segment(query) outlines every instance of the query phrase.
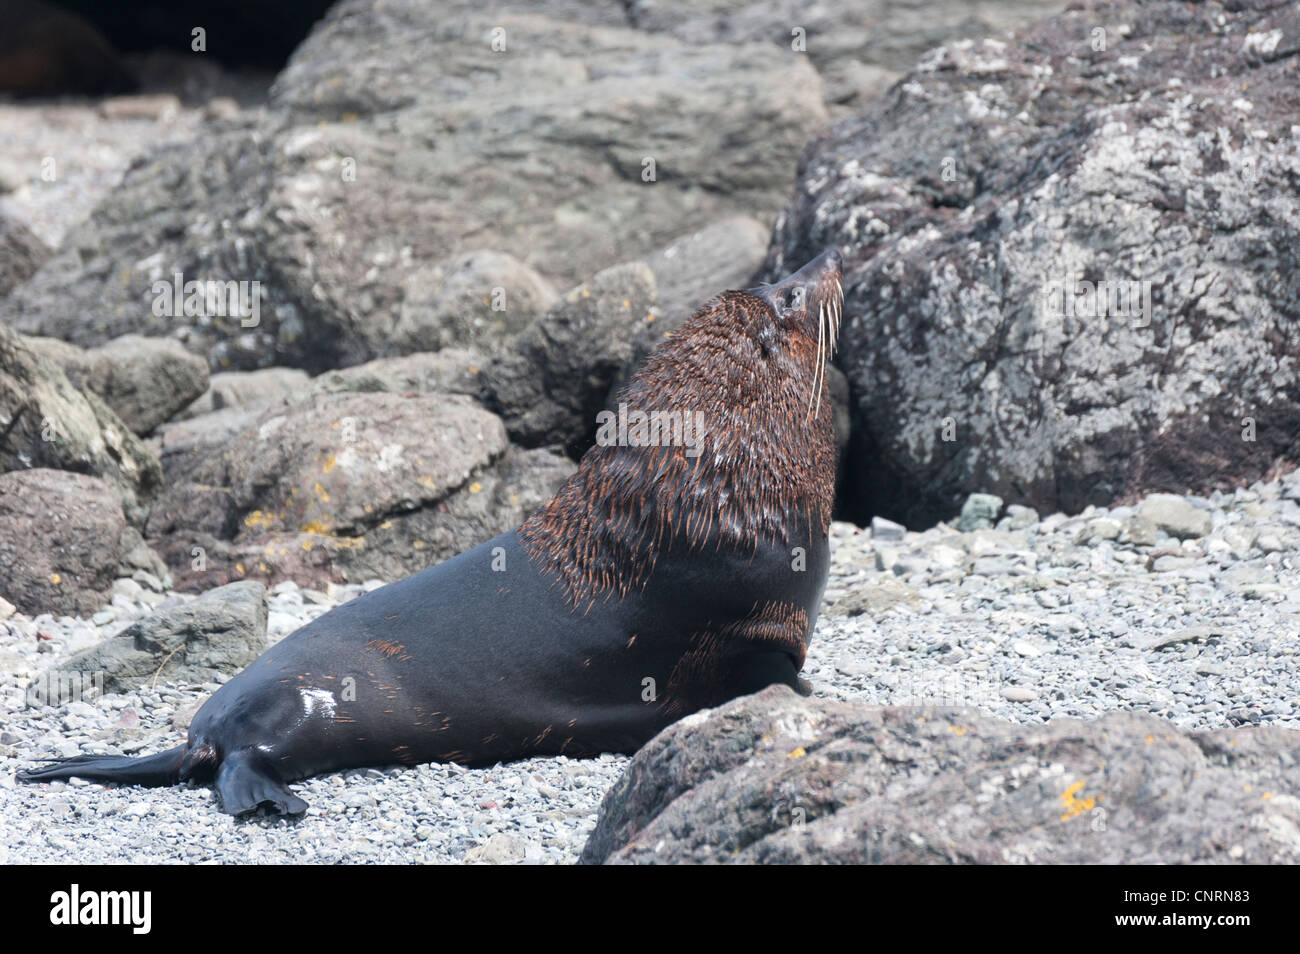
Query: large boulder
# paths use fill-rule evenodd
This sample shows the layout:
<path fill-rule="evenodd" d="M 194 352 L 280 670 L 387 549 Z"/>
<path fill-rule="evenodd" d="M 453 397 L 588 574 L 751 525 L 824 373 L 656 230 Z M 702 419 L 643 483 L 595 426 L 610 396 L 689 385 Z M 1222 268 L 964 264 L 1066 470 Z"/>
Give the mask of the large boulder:
<path fill-rule="evenodd" d="M 646 328 L 660 338 L 677 327 L 710 299 L 725 291 L 752 287 L 754 277 L 764 263 L 770 232 L 765 224 L 750 216 L 732 216 L 680 236 L 645 257 L 644 261 L 654 275 L 659 317 L 656 325 Z"/>
<path fill-rule="evenodd" d="M 218 372 L 210 376 L 208 389 L 176 416 L 182 420 L 219 410 L 247 405 L 258 405 L 301 392 L 310 377 L 300 369 L 277 367 L 268 367 L 251 371 Z"/>
<path fill-rule="evenodd" d="M 54 678 L 36 683 L 39 687 L 81 683 L 101 679 L 103 692 L 124 692 L 161 681 L 174 684 L 199 684 L 212 681 L 216 674 L 232 675 L 244 669 L 266 649 L 268 613 L 265 585 L 256 581 L 242 581 L 209 590 L 198 597 L 178 602 L 179 597 L 117 635 L 79 652 L 55 669 Z M 74 673 L 83 679 L 71 679 Z"/>
<path fill-rule="evenodd" d="M 482 390 L 480 370 L 489 361 L 485 354 L 473 349 L 446 348 L 436 352 L 423 352 L 371 361 L 363 364 L 324 373 L 310 380 L 301 393 L 320 394 L 347 392 L 369 393 L 386 392 L 401 394 L 420 393 L 437 393 L 479 396 Z"/>
<path fill-rule="evenodd" d="M 431 6 L 419 0 L 342 0 L 298 49 L 278 79 L 266 113 L 243 116 L 186 144 L 162 148 L 135 166 L 75 238 L 0 306 L 18 328 L 90 346 L 127 332 L 174 335 L 220 370 L 282 364 L 317 371 L 435 344 L 469 344 L 479 325 L 447 321 L 444 276 L 470 253 L 489 251 L 518 260 L 518 269 L 484 269 L 515 303 L 545 301 L 544 282 L 563 289 L 614 263 L 638 259 L 688 229 L 738 213 L 769 219 L 782 205 L 799 149 L 827 120 L 818 75 L 805 57 L 784 53 L 770 41 L 693 43 L 629 27 L 619 5 L 467 0 Z M 250 307 L 240 314 L 174 314 L 176 275 L 182 282 L 246 282 Z M 521 312 L 483 312 L 488 322 L 524 316 Z M 480 279 L 464 286 L 477 296 Z"/>
<path fill-rule="evenodd" d="M 502 415 L 512 439 L 527 447 L 561 444 L 576 455 L 590 444 L 597 427 L 596 414 L 604 407 L 612 384 L 634 356 L 633 343 L 642 328 L 655 323 L 655 274 L 642 262 L 612 266 L 567 293 L 552 309 L 517 338 L 511 346 L 496 353 L 482 375 L 484 393 L 489 406 Z"/>
<path fill-rule="evenodd" d="M 871 102 L 904 74 L 924 51 L 951 40 L 981 37 L 1015 28 L 1036 18 L 1056 13 L 1065 5 L 1064 0 L 848 0 L 844 2 L 810 4 L 802 0 L 632 0 L 626 5 L 630 19 L 640 29 L 664 33 L 696 44 L 764 40 L 809 57 L 825 84 L 825 97 L 833 115 L 841 115 Z"/>
<path fill-rule="evenodd" d="M 80 474 L 41 468 L 0 474 L 0 595 L 26 614 L 91 615 L 109 601 L 109 591 L 118 572 L 126 520 L 119 497 L 103 480 Z"/>
<path fill-rule="evenodd" d="M 131 522 L 142 522 L 144 506 L 157 490 L 162 478 L 158 459 L 95 393 L 78 391 L 57 364 L 38 353 L 20 336 L 0 324 L 0 434 L 0 472 L 34 468 L 66 470 L 98 476 L 115 489 Z"/>
<path fill-rule="evenodd" d="M 549 308 L 558 295 L 549 282 L 534 269 L 510 255 L 482 249 L 414 272 L 404 282 L 399 316 L 387 348 L 398 353 L 436 351 L 445 347 L 467 346 L 501 347 Z"/>
<path fill-rule="evenodd" d="M 574 468 L 566 459 L 545 451 L 511 451 L 502 422 L 470 396 L 433 390 L 423 393 L 343 389 L 324 389 L 262 409 L 233 408 L 167 427 L 162 450 L 170 482 L 150 513 L 147 531 L 181 587 L 206 586 L 240 577 L 292 578 L 303 584 L 402 576 L 456 554 L 514 526 L 552 494 Z M 352 370 L 353 384 L 374 385 L 386 377 L 372 368 L 368 381 Z M 410 380 L 398 374 L 388 382 Z"/>
<path fill-rule="evenodd" d="M 932 52 L 878 103 L 811 144 L 801 163 L 797 192 L 778 221 L 765 271 L 770 278 L 829 245 L 843 251 L 846 299 L 842 357 L 854 397 L 855 435 L 846 490 L 857 517 L 874 512 L 919 525 L 955 515 L 969 492 L 991 491 L 1011 503 L 1071 512 L 1151 489 L 1183 493 L 1258 479 L 1279 461 L 1295 463 L 1300 442 L 1300 336 L 1296 332 L 1300 245 L 1300 153 L 1295 149 L 1294 54 L 1300 47 L 1300 18 L 1293 4 L 1088 2 L 1003 41 L 956 42 Z"/>
<path fill-rule="evenodd" d="M 192 354 L 173 339 L 144 337 L 132 334 L 117 338 L 100 347 L 84 350 L 57 339 L 35 337 L 27 339 L 29 346 L 59 364 L 76 387 L 97 394 L 136 434 L 146 435 L 204 393 L 210 383 L 207 362 Z"/>
<path fill-rule="evenodd" d="M 1093 722 L 1060 720 L 1047 725 L 1013 725 L 972 709 L 888 708 L 802 697 L 780 685 L 691 716 L 666 729 L 643 748 L 605 799 L 581 860 L 587 863 L 783 863 L 930 864 L 938 863 L 1173 864 L 1228 862 L 1278 864 L 1300 862 L 1300 734 L 1274 727 L 1189 733 L 1151 715 L 1118 711 Z"/>

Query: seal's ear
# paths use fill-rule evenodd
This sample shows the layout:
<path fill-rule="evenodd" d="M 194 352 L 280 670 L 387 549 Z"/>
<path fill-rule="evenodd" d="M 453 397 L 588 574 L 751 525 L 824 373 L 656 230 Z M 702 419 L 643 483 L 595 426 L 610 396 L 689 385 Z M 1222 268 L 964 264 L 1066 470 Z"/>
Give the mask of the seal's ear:
<path fill-rule="evenodd" d="M 778 316 L 786 324 L 802 319 L 807 303 L 807 290 L 802 284 L 796 284 L 774 297 L 774 306 Z"/>
<path fill-rule="evenodd" d="M 776 329 L 772 321 L 765 318 L 761 326 L 757 335 L 757 342 L 764 358 L 769 357 L 776 340 Z"/>

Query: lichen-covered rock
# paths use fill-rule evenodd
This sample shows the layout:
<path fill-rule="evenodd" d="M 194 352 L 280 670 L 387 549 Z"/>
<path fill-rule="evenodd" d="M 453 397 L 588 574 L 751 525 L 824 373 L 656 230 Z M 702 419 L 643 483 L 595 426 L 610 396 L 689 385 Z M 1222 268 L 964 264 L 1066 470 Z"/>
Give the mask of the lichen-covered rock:
<path fill-rule="evenodd" d="M 261 409 L 233 408 L 169 426 L 163 433 L 163 457 L 169 484 L 151 511 L 146 533 L 170 566 L 178 587 L 189 588 L 246 577 L 269 579 L 291 578 L 305 585 L 408 575 L 514 527 L 573 471 L 571 463 L 545 451 L 528 456 L 510 451 L 503 422 L 469 396 L 441 391 L 324 390 Z M 333 386 L 392 386 L 421 372 L 420 364 L 393 358 L 407 369 L 350 369 Z"/>
<path fill-rule="evenodd" d="M 1300 862 L 1300 733 L 1274 728 L 1187 732 L 1147 713 L 1115 712 L 1094 721 L 1059 720 L 1046 725 L 1015 725 L 970 709 L 888 708 L 802 697 L 782 685 L 682 719 L 645 745 L 607 796 L 581 859 L 588 863 L 778 863 L 931 864 L 935 863 L 1178 864 L 1218 862 L 1277 864 Z"/>
<path fill-rule="evenodd" d="M 846 299 L 841 361 L 854 392 L 855 436 L 846 488 L 852 513 L 876 512 L 920 526 L 954 516 L 967 493 L 984 490 L 1044 512 L 1077 510 L 1155 489 L 1181 493 L 1259 479 L 1280 460 L 1295 463 L 1300 439 L 1300 272 L 1288 264 L 1300 257 L 1300 152 L 1296 149 L 1294 54 L 1300 47 L 1300 17 L 1294 4 L 1133 2 L 1082 2 L 1010 39 L 955 42 L 931 52 L 879 102 L 813 143 L 801 161 L 797 192 L 778 222 L 765 271 L 772 276 L 830 244 L 843 251 Z"/>

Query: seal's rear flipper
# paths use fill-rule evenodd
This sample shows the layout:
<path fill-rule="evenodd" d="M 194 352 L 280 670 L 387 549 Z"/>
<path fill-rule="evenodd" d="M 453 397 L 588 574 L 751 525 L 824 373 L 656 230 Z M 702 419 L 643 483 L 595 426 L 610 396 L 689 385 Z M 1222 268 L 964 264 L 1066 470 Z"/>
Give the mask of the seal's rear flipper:
<path fill-rule="evenodd" d="M 274 813 L 282 815 L 299 815 L 306 811 L 308 804 L 296 796 L 273 774 L 263 758 L 248 749 L 230 754 L 224 759 L 217 774 L 215 784 L 223 812 L 234 815 L 249 814 L 264 805 Z"/>
<path fill-rule="evenodd" d="M 178 784 L 180 777 L 180 766 L 186 747 L 181 745 L 154 755 L 141 757 L 85 755 L 59 760 L 42 768 L 17 772 L 15 778 L 21 782 L 49 782 L 77 777 L 94 781 L 155 787 Z"/>

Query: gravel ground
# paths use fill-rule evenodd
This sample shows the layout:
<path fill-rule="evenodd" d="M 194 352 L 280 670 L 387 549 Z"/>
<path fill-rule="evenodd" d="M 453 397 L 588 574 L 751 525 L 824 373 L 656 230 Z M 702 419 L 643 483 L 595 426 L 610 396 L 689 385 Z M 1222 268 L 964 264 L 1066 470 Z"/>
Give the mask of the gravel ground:
<path fill-rule="evenodd" d="M 833 567 L 826 600 L 805 670 L 819 695 L 878 704 L 967 704 L 1025 723 L 1128 709 L 1152 712 L 1187 728 L 1216 728 L 1253 722 L 1300 729 L 1300 639 L 1300 473 L 1284 481 L 1206 498 L 1151 497 L 1139 506 L 1046 517 L 1016 507 L 995 527 L 959 532 L 946 526 L 911 534 L 881 521 L 869 531 L 840 523 L 833 528 Z M 110 789 L 90 783 L 19 786 L 12 773 L 35 758 L 103 751 L 149 752 L 177 743 L 195 708 L 216 686 L 166 686 L 51 708 L 26 708 L 24 688 L 35 674 L 145 615 L 165 597 L 127 579 L 117 584 L 113 605 L 90 620 L 11 615 L 0 632 L 0 862 L 573 862 L 590 832 L 600 800 L 628 759 L 535 759 L 481 771 L 443 765 L 356 771 L 312 779 L 295 787 L 312 806 L 300 821 L 236 820 L 217 812 L 210 789 Z M 284 582 L 270 594 L 270 639 L 279 638 L 362 588 L 341 586 L 321 595 Z"/>

